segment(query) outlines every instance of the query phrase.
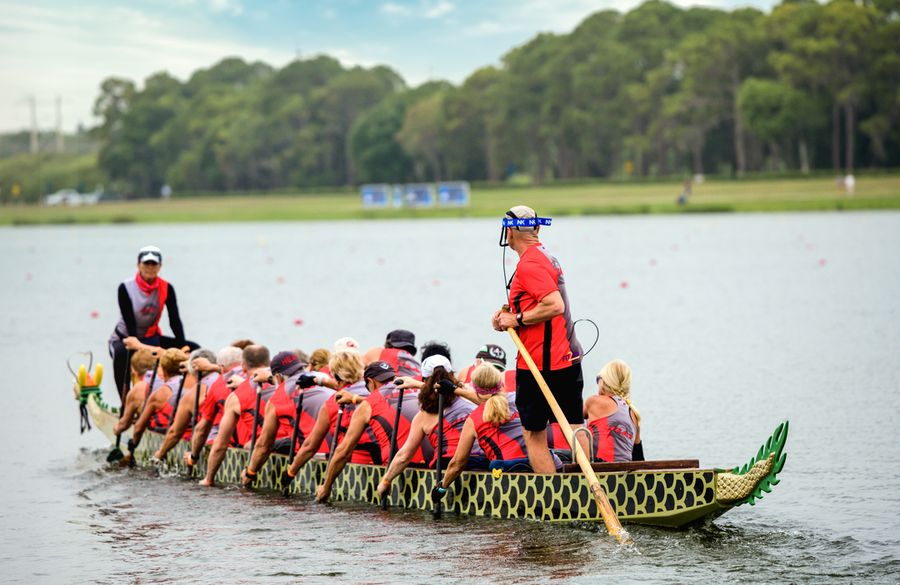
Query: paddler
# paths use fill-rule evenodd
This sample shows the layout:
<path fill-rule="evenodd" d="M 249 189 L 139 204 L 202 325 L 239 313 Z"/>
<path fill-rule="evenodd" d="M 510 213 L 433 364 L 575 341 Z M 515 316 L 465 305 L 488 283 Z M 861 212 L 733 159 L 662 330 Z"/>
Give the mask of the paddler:
<path fill-rule="evenodd" d="M 301 445 L 307 434 L 311 432 L 319 412 L 326 400 L 333 395 L 334 391 L 321 385 L 330 379 L 327 375 L 315 372 L 311 373 L 305 372 L 308 366 L 306 354 L 299 351 L 280 351 L 271 361 L 270 370 L 277 388 L 266 405 L 264 420 L 253 452 L 247 467 L 242 472 L 242 485 L 249 486 L 256 477 L 258 471 L 265 463 L 273 449 L 279 452 L 288 453 L 294 433 L 295 418 L 300 394 L 304 394 L 297 436 Z M 327 445 L 323 440 L 317 452 L 327 453 Z M 256 380 L 260 381 L 262 370 L 257 373 Z"/>
<path fill-rule="evenodd" d="M 593 437 L 595 459 L 603 462 L 640 461 L 644 460 L 643 449 L 640 436 L 640 413 L 633 405 L 630 397 L 631 377 L 630 367 L 623 360 L 613 360 L 605 365 L 597 375 L 598 393 L 588 397 L 584 404 L 585 416 Z"/>
<path fill-rule="evenodd" d="M 198 345 L 186 339 L 179 311 L 174 287 L 159 276 L 162 265 L 162 253 L 157 246 L 146 246 L 140 249 L 137 258 L 137 273 L 134 278 L 122 282 L 118 288 L 118 303 L 120 311 L 120 318 L 109 340 L 109 351 L 113 361 L 114 378 L 120 395 L 126 378 L 127 350 L 125 340 L 131 338 L 141 343 L 164 348 L 179 348 L 187 345 L 192 350 L 197 349 Z M 163 336 L 159 324 L 164 306 L 168 310 L 169 321 L 174 337 Z"/>
<path fill-rule="evenodd" d="M 283 481 L 291 482 L 302 466 L 318 452 L 324 439 L 330 445 L 336 433 L 338 443 L 345 432 L 349 421 L 356 407 L 348 399 L 346 405 L 337 403 L 335 394 L 326 400 L 324 406 L 320 409 L 313 429 L 305 439 L 286 472 Z M 351 393 L 365 398 L 369 393 L 363 378 L 364 368 L 361 356 L 358 352 L 350 350 L 336 351 L 330 358 L 328 364 L 331 375 L 339 384 L 345 398 Z M 351 459 L 353 463 L 372 463 L 371 455 L 354 449 Z"/>
<path fill-rule="evenodd" d="M 220 375 L 217 369 L 207 372 L 201 372 L 193 366 L 194 361 L 202 358 L 212 364 L 216 364 L 216 356 L 210 349 L 200 348 L 190 354 L 187 364 L 188 373 L 194 382 L 193 384 L 186 383 L 182 389 L 181 398 L 178 403 L 173 420 L 167 431 L 163 442 L 159 449 L 154 453 L 154 457 L 159 460 L 163 460 L 169 451 L 183 438 L 190 435 L 188 428 L 192 423 L 197 395 L 196 385 L 198 377 L 200 383 L 199 400 L 201 404 L 210 385 L 214 383 Z"/>
<path fill-rule="evenodd" d="M 245 375 L 243 364 L 243 350 L 233 345 L 221 349 L 218 353 L 215 363 L 202 357 L 198 357 L 192 361 L 192 367 L 202 375 L 207 376 L 218 374 L 217 378 L 211 382 L 206 395 L 201 402 L 198 418 L 197 427 L 193 430 L 191 440 L 191 451 L 185 454 L 185 462 L 190 468 L 194 465 L 205 445 L 213 443 L 218 435 L 219 427 L 223 414 L 225 402 L 233 389 L 228 385 L 233 377 Z"/>
<path fill-rule="evenodd" d="M 155 389 L 151 388 L 149 396 L 145 400 L 145 405 L 135 425 L 132 440 L 135 445 L 139 444 L 144 431 L 148 429 L 153 431 L 162 432 L 167 430 L 174 412 L 176 393 L 185 375 L 181 370 L 188 358 L 187 354 L 178 348 L 170 348 L 165 350 L 159 360 L 159 365 L 156 378 L 162 381 L 162 385 Z"/>
<path fill-rule="evenodd" d="M 480 364 L 485 363 L 492 365 L 500 371 L 504 373 L 504 380 L 505 390 L 508 394 L 515 395 L 515 383 L 516 369 L 506 370 L 507 356 L 505 351 L 501 346 L 493 344 L 485 344 L 476 352 L 474 363 L 460 370 L 457 376 L 460 381 L 464 383 L 470 383 L 472 373 Z"/>
<path fill-rule="evenodd" d="M 214 485 L 216 473 L 223 460 L 229 446 L 234 439 L 239 447 L 247 447 L 254 427 L 261 419 L 256 410 L 256 396 L 258 391 L 261 396 L 261 409 L 276 387 L 268 382 L 258 383 L 253 379 L 259 369 L 268 369 L 270 356 L 268 348 L 262 345 L 250 345 L 243 350 L 243 368 L 246 376 L 234 375 L 228 384 L 236 387 L 225 401 L 218 435 L 214 442 L 208 458 L 206 476 L 199 483 L 204 486 L 210 487 Z"/>
<path fill-rule="evenodd" d="M 436 354 L 426 359 L 423 364 L 424 385 L 418 394 L 418 404 L 420 409 L 411 422 L 409 435 L 395 456 L 378 487 L 379 496 L 389 490 L 391 482 L 408 466 L 423 439 L 427 438 L 432 448 L 432 455 L 429 466 L 433 468 L 437 461 L 438 435 L 437 437 L 439 392 L 445 391 L 443 418 L 443 451 L 442 456 L 445 462 L 454 456 L 463 426 L 476 405 L 465 398 L 455 395 L 460 385 L 453 373 L 451 364 L 444 355 Z M 479 448 L 474 447 L 472 455 L 476 459 L 483 460 L 484 456 Z"/>
<path fill-rule="evenodd" d="M 496 311 L 492 317 L 492 327 L 499 332 L 515 327 L 523 344 L 537 365 L 572 429 L 584 426 L 583 401 L 582 348 L 575 334 L 563 273 L 559 262 L 539 240 L 540 225 L 549 225 L 549 219 L 538 217 L 532 208 L 520 204 L 506 212 L 501 233 L 501 246 L 508 246 L 518 254 L 519 261 L 508 290 L 509 311 Z M 532 468 L 539 473 L 554 473 L 555 467 L 547 442 L 547 425 L 555 418 L 521 352 L 517 359 L 516 388 L 515 402 L 520 416 Z M 579 445 L 587 451 L 589 444 L 583 433 L 578 433 Z"/>
<path fill-rule="evenodd" d="M 481 365 L 473 372 L 472 385 L 478 395 L 484 402 L 474 409 L 464 424 L 460 435 L 455 453 L 448 466 L 440 486 L 434 490 L 437 500 L 444 496 L 447 488 L 465 468 L 472 447 L 476 440 L 490 462 L 490 468 L 506 471 L 531 471 L 523 428 L 514 404 L 504 390 L 502 376 L 495 368 L 487 365 Z M 557 459 L 551 458 L 552 472 L 562 467 L 562 463 Z"/>
<path fill-rule="evenodd" d="M 417 351 L 415 343 L 415 335 L 410 331 L 402 329 L 396 329 L 388 332 L 383 346 L 373 347 L 364 354 L 363 360 L 366 365 L 376 361 L 387 362 L 399 376 L 421 377 L 421 365 L 415 357 Z"/>
<path fill-rule="evenodd" d="M 410 423 L 404 416 L 397 417 L 396 408 L 390 405 L 384 394 L 390 394 L 390 388 L 383 390 L 386 385 L 393 385 L 393 380 L 397 377 L 396 372 L 388 362 L 377 361 L 367 365 L 363 376 L 369 394 L 364 397 L 346 390 L 339 390 L 335 397 L 338 404 L 357 405 L 348 424 L 346 433 L 341 439 L 327 466 L 323 483 L 317 489 L 316 499 L 321 502 L 328 499 L 334 481 L 361 443 L 368 445 L 373 462 L 378 465 L 386 465 L 390 456 L 394 421 L 398 420 L 397 437 L 397 444 L 405 444 L 409 433 Z"/>
<path fill-rule="evenodd" d="M 131 359 L 130 365 L 132 378 L 138 381 L 131 388 L 126 397 L 120 418 L 114 427 L 114 432 L 117 436 L 129 428 L 141 411 L 150 385 L 157 358 L 151 349 L 143 349 L 135 352 Z M 153 380 L 154 389 L 160 387 L 164 383 L 160 380 Z"/>

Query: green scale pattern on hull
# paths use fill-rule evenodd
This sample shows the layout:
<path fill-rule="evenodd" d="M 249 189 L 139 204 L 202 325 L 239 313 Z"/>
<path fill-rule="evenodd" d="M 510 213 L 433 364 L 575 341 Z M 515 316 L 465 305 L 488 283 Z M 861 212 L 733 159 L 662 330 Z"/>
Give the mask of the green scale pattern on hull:
<path fill-rule="evenodd" d="M 578 473 L 556 474 L 502 474 L 498 477 L 489 472 L 463 472 L 444 501 L 445 510 L 467 515 L 501 518 L 516 518 L 544 521 L 602 521 L 584 478 Z M 626 522 L 678 527 L 709 517 L 716 516 L 733 506 L 717 502 L 715 493 L 716 471 L 711 469 L 681 469 L 666 471 L 638 471 L 597 474 L 620 520 Z M 384 471 L 382 466 L 348 464 L 335 482 L 330 500 L 377 504 L 376 488 Z M 434 482 L 434 472 L 426 469 L 408 469 L 394 480 L 389 500 L 390 506 L 431 510 L 431 492 Z M 313 460 L 307 463 L 294 480 L 289 493 L 312 495 L 323 478 L 326 462 Z M 239 484 L 242 469 L 247 465 L 248 452 L 233 448 L 228 450 L 215 480 L 221 484 Z M 254 488 L 282 492 L 281 478 L 288 458 L 274 453 L 259 473 Z M 138 462 L 149 464 L 148 456 L 160 446 L 162 436 L 148 432 L 137 453 Z M 189 444 L 182 440 L 166 457 L 169 468 L 184 472 L 183 455 Z M 195 477 L 205 473 L 206 456 L 194 468 Z"/>

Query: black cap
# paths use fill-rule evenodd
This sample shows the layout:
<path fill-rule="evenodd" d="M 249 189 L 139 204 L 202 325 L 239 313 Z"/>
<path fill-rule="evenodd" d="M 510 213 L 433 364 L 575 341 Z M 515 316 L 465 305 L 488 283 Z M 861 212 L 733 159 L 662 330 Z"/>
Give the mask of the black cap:
<path fill-rule="evenodd" d="M 502 370 L 505 369 L 506 363 L 506 352 L 502 347 L 492 344 L 488 344 L 480 348 L 475 358 L 479 358 L 497 367 Z"/>
<path fill-rule="evenodd" d="M 384 346 L 393 348 L 404 349 L 413 354 L 416 352 L 415 336 L 411 331 L 400 329 L 396 329 L 387 334 Z"/>
<path fill-rule="evenodd" d="M 270 368 L 273 374 L 280 374 L 284 376 L 289 377 L 298 372 L 304 365 L 299 359 L 295 353 L 291 351 L 281 351 L 274 356 L 270 363 Z"/>
<path fill-rule="evenodd" d="M 384 383 L 395 379 L 397 375 L 393 368 L 389 363 L 382 361 L 376 361 L 371 363 L 365 368 L 364 375 L 364 379 L 368 380 L 369 379 Z"/>

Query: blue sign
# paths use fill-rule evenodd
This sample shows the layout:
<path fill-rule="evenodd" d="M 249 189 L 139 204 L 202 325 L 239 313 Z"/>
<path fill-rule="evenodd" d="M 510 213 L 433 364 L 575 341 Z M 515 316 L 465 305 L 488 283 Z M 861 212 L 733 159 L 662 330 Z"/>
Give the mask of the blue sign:
<path fill-rule="evenodd" d="M 369 184 L 361 186 L 361 192 L 363 207 L 368 208 L 383 208 L 388 206 L 391 198 L 392 189 L 390 185 L 386 184 Z"/>
<path fill-rule="evenodd" d="M 446 182 L 438 184 L 438 189 L 439 201 L 441 206 L 456 207 L 467 207 L 470 202 L 470 187 L 468 182 Z"/>

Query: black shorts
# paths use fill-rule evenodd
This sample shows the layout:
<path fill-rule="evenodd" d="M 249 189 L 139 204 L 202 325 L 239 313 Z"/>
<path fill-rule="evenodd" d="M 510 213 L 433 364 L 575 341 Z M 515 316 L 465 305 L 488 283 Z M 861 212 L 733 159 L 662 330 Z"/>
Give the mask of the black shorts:
<path fill-rule="evenodd" d="M 538 384 L 530 370 L 516 369 L 516 404 L 524 429 L 530 431 L 539 431 L 546 430 L 548 422 L 555 422 L 555 418 Z M 569 424 L 584 425 L 582 390 L 583 392 L 583 379 L 581 363 L 566 368 L 548 372 L 542 372 L 543 377 L 557 401 Z"/>

